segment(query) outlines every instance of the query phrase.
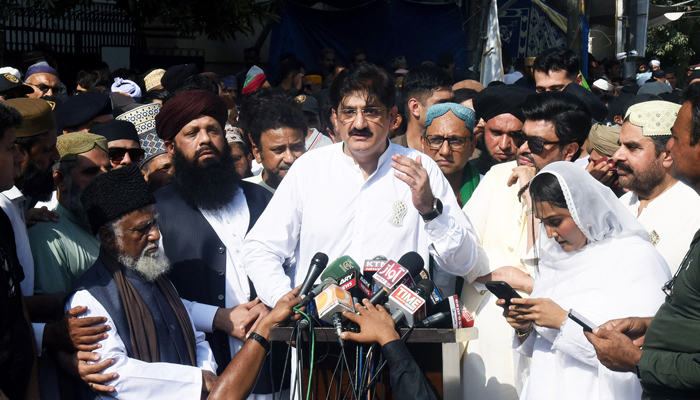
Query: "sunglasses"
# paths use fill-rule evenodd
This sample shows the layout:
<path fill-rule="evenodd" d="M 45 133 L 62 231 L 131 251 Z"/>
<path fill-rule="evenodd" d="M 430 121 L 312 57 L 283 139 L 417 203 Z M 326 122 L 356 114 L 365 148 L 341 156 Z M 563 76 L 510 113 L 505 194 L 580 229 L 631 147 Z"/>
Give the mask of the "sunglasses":
<path fill-rule="evenodd" d="M 545 150 L 545 146 L 550 145 L 560 145 L 569 144 L 561 141 L 545 141 L 538 137 L 528 136 L 522 132 L 517 133 L 513 133 L 512 136 L 514 143 L 517 147 L 521 147 L 527 141 L 531 153 L 537 155 L 541 154 Z"/>
<path fill-rule="evenodd" d="M 109 149 L 108 153 L 110 161 L 117 163 L 120 163 L 128 152 L 131 161 L 135 162 L 139 162 L 143 160 L 145 153 L 144 149 L 136 148 L 128 149 L 122 148 L 118 148 L 114 147 Z"/>

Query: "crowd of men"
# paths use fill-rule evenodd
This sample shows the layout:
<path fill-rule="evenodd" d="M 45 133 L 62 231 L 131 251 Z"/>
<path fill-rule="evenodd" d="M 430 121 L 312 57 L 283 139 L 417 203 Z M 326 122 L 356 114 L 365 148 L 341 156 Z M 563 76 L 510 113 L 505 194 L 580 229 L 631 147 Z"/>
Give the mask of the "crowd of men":
<path fill-rule="evenodd" d="M 49 398 L 232 398 L 271 399 L 279 392 L 289 397 L 289 382 L 282 379 L 286 343 L 270 343 L 270 329 L 288 320 L 314 253 L 364 260 L 380 255 L 396 260 L 411 250 L 419 253 L 443 295 L 458 294 L 463 308 L 473 315 L 480 338 L 470 343 L 462 365 L 464 399 L 518 399 L 518 376 L 527 368 L 513 356 L 513 331 L 484 283 L 502 280 L 525 296 L 533 291 L 538 223 L 527 186 L 537 172 L 555 161 L 573 162 L 609 188 L 648 231 L 649 239 L 667 263 L 673 278 L 664 288 L 669 296 L 657 315 L 606 322 L 588 338 L 604 369 L 638 374 L 646 399 L 686 399 L 700 396 L 700 235 L 700 84 L 700 70 L 683 77 L 655 60 L 640 63 L 636 75 L 623 80 L 619 61 L 589 62 L 587 81 L 581 74 L 580 60 L 571 49 L 554 48 L 514 64 L 513 71 L 484 87 L 478 81 L 457 79 L 454 60 L 447 54 L 409 70 L 402 56 L 379 68 L 359 48 L 350 54 L 351 65 L 337 64 L 333 49 L 321 50 L 315 72 L 291 54 L 282 56 L 280 80 L 270 83 L 260 64 L 259 49 L 246 49 L 244 71 L 222 78 L 188 63 L 142 73 L 104 68 L 80 71 L 75 89 L 69 93 L 56 66 L 42 60 L 23 71 L 10 67 L 0 68 L 0 260 L 4 272 L 0 284 L 0 399 Z M 350 319 L 361 325 L 360 333 L 346 333 L 346 339 L 379 343 L 390 362 L 391 377 L 412 383 L 395 387 L 396 398 L 436 398 L 395 332 L 385 309 L 365 304 Z M 642 341 L 648 328 L 654 341 Z"/>

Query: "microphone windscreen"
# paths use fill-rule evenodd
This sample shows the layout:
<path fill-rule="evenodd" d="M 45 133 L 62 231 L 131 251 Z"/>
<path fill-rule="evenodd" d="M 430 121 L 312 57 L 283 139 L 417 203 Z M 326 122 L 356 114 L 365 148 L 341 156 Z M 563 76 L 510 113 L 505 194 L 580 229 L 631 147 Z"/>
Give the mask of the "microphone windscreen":
<path fill-rule="evenodd" d="M 399 264 L 408 270 L 412 277 L 419 275 L 425 264 L 423 259 L 416 251 L 411 251 L 403 255 L 397 262 Z"/>
<path fill-rule="evenodd" d="M 337 259 L 330 264 L 324 271 L 321 275 L 321 279 L 322 281 L 329 277 L 337 281 L 339 279 L 345 275 L 349 270 L 354 269 L 360 270 L 360 269 L 356 262 L 349 256 L 345 255 Z"/>
<path fill-rule="evenodd" d="M 422 279 L 416 286 L 424 291 L 428 296 L 433 292 L 434 288 L 434 283 L 430 280 L 426 279 Z"/>

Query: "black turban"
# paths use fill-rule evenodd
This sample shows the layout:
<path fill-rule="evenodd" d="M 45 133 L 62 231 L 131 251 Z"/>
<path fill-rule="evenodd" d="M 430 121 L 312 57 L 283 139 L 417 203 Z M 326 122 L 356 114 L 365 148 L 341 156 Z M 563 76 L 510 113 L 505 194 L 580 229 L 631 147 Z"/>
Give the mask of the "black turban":
<path fill-rule="evenodd" d="M 93 235 L 97 233 L 100 227 L 129 213 L 157 202 L 153 195 L 149 193 L 147 184 L 139 168 L 135 166 L 130 165 L 99 175 L 88 184 L 81 195 L 80 199 L 90 224 Z"/>
<path fill-rule="evenodd" d="M 90 121 L 99 116 L 112 114 L 112 107 L 110 98 L 107 93 L 86 93 L 69 97 L 55 112 L 56 123 L 59 129 L 65 129 L 77 127 Z"/>
<path fill-rule="evenodd" d="M 108 142 L 125 139 L 132 140 L 139 143 L 139 138 L 138 133 L 135 127 L 131 122 L 119 120 L 114 120 L 96 125 L 89 130 L 89 132 L 95 134 L 103 136 L 107 139 Z"/>
<path fill-rule="evenodd" d="M 219 96 L 207 91 L 198 90 L 184 92 L 176 96 L 165 104 L 155 119 L 156 123 L 156 131 L 159 137 L 163 140 L 170 140 L 176 136 L 184 126 L 201 115 L 209 116 L 218 121 L 223 132 L 228 116 L 228 112 L 226 104 Z"/>
<path fill-rule="evenodd" d="M 588 109 L 593 119 L 597 122 L 603 121 L 606 117 L 608 113 L 608 108 L 594 93 L 580 85 L 575 83 L 570 83 L 564 88 L 563 92 L 568 93 L 576 97 L 584 103 Z"/>
<path fill-rule="evenodd" d="M 477 94 L 473 99 L 473 103 L 477 119 L 482 119 L 486 122 L 495 117 L 502 114 L 511 114 L 524 123 L 525 119 L 522 111 L 522 107 L 527 96 L 536 93 L 532 90 L 518 85 L 500 85 L 488 87 Z"/>

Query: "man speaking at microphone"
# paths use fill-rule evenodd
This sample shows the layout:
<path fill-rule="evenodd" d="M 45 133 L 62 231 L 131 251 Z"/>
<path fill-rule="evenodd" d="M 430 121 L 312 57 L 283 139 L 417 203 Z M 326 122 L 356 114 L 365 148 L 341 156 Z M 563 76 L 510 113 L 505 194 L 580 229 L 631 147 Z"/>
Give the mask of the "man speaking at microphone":
<path fill-rule="evenodd" d="M 330 90 L 333 123 L 343 142 L 316 150 L 299 158 L 291 168 L 270 203 L 246 238 L 244 254 L 246 272 L 254 284 L 262 301 L 272 306 L 292 288 L 303 281 L 315 252 L 324 252 L 331 260 L 346 254 L 356 260 L 370 259 L 380 254 L 396 260 L 408 251 L 417 251 L 426 261 L 431 254 L 436 262 L 434 281 L 444 290 L 452 291 L 448 287 L 454 275 L 466 275 L 475 263 L 477 243 L 473 230 L 460 208 L 449 184 L 433 160 L 420 152 L 390 143 L 387 137 L 397 113 L 394 81 L 387 73 L 369 63 L 355 68 L 337 77 Z M 284 270 L 282 263 L 293 254 L 297 261 L 295 269 Z"/>

